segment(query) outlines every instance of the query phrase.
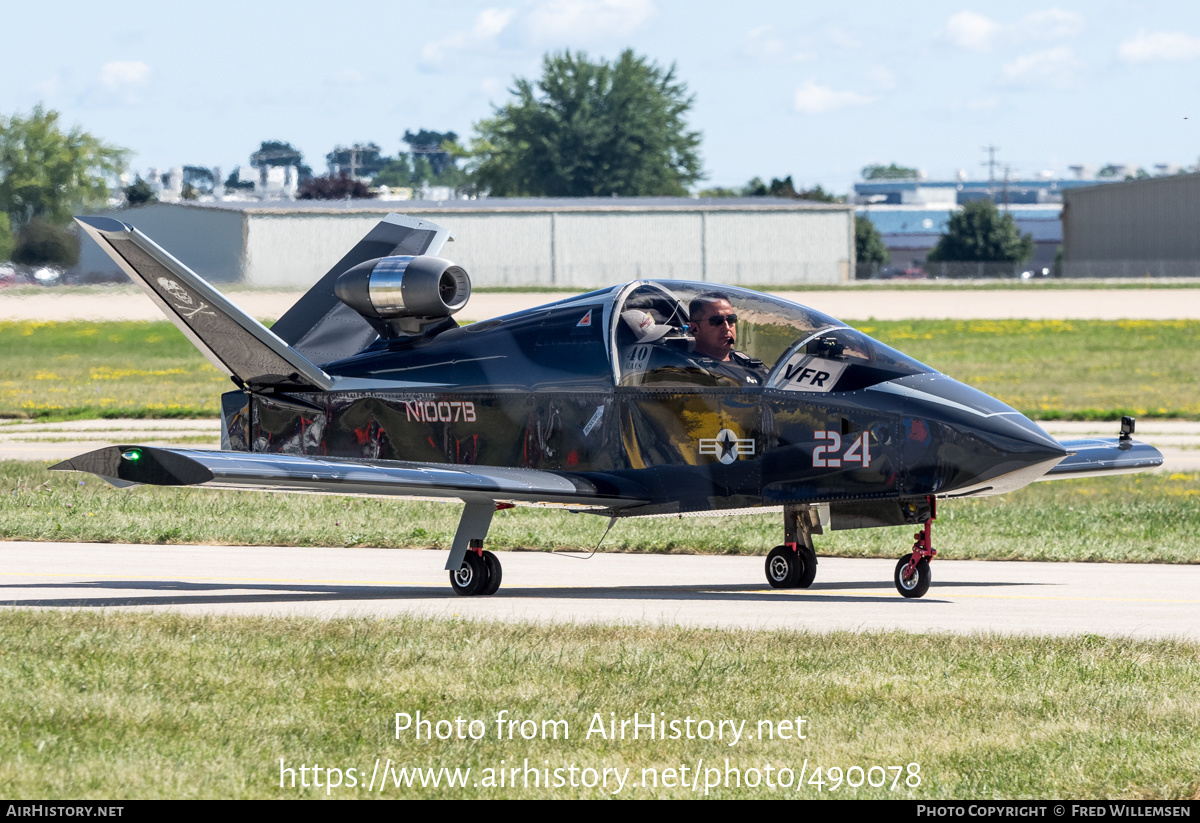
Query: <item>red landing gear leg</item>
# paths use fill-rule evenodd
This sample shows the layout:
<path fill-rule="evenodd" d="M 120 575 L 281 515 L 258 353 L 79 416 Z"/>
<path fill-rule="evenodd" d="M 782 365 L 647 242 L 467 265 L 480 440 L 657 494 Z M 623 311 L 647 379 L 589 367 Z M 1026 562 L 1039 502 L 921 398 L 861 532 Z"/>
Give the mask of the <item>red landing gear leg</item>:
<path fill-rule="evenodd" d="M 932 546 L 932 524 L 936 517 L 936 498 L 930 495 L 927 499 L 930 507 L 930 514 L 922 529 L 914 535 L 914 544 L 911 553 L 902 556 L 897 563 L 894 578 L 897 589 L 901 595 L 907 598 L 919 598 L 927 592 L 931 581 L 929 562 L 938 553 Z"/>

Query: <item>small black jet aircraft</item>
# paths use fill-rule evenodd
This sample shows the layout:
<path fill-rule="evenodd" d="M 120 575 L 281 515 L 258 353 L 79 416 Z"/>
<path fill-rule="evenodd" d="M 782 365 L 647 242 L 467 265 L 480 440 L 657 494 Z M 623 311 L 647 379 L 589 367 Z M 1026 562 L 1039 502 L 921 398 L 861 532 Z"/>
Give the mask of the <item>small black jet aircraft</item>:
<path fill-rule="evenodd" d="M 122 445 L 89 452 L 53 467 L 94 473 L 119 486 L 142 484 L 453 499 L 465 504 L 446 566 L 455 593 L 493 595 L 501 584 L 501 563 L 483 545 L 494 511 L 516 505 L 547 505 L 619 518 L 782 511 L 784 542 L 767 554 L 766 577 L 773 588 L 809 587 L 818 566 L 812 538 L 823 531 L 914 524 L 916 542 L 895 565 L 895 585 L 904 597 L 921 597 L 930 585 L 931 535 L 937 500 L 1006 493 L 1038 480 L 1141 471 L 1162 464 L 1158 450 L 1131 439 L 1133 420 L 1124 418 L 1119 438 L 1058 442 L 1019 412 L 813 309 L 753 291 L 678 280 L 644 280 L 613 286 L 492 320 L 460 326 L 451 318 L 470 298 L 470 280 L 463 268 L 437 256 L 449 237 L 447 230 L 423 220 L 390 214 L 268 330 L 139 231 L 112 218 L 79 217 L 80 224 L 201 351 L 239 387 L 222 396 L 222 443 L 219 451 Z M 727 360 L 705 355 L 696 342 L 705 322 L 737 344 Z"/>

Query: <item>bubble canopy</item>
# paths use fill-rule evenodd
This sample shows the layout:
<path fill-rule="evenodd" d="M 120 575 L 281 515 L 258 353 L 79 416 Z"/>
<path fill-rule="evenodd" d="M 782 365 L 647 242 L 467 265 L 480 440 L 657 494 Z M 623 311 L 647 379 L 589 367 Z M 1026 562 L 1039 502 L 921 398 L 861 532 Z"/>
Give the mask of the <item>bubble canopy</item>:
<path fill-rule="evenodd" d="M 621 352 L 633 342 L 625 333 L 620 320 L 622 313 L 635 309 L 650 314 L 659 323 L 672 327 L 664 342 L 690 338 L 695 331 L 689 317 L 691 304 L 698 299 L 727 299 L 736 315 L 736 351 L 762 363 L 771 375 L 765 384 L 770 388 L 798 391 L 848 391 L 895 377 L 934 371 L 927 366 L 817 310 L 767 294 L 734 287 L 692 281 L 655 280 L 629 284 L 617 298 L 614 314 L 614 350 L 620 367 L 623 363 Z M 824 373 L 827 377 L 817 385 L 797 383 L 795 377 L 810 368 L 813 376 Z M 632 381 L 627 376 L 619 373 L 618 381 L 628 386 Z"/>

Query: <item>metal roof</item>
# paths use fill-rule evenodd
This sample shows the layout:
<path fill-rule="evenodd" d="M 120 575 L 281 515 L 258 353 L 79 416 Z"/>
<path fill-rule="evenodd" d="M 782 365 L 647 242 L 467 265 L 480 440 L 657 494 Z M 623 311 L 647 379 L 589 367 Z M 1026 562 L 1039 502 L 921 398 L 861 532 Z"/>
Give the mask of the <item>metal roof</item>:
<path fill-rule="evenodd" d="M 854 209 L 852 204 L 822 203 L 776 198 L 703 198 L 669 197 L 619 198 L 590 197 L 586 198 L 482 198 L 471 200 L 384 200 L 380 199 L 243 201 L 235 200 L 203 202 L 195 201 L 161 204 L 186 208 L 212 209 L 259 214 L 330 214 L 407 212 L 426 214 L 439 213 L 544 212 L 686 212 L 709 211 L 845 211 Z"/>

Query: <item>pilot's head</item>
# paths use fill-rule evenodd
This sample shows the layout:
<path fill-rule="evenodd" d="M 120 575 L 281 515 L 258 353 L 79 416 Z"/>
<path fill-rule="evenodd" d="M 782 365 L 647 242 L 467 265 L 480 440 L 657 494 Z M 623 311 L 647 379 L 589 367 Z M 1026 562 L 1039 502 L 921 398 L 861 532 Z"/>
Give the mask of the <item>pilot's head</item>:
<path fill-rule="evenodd" d="M 736 316 L 727 295 L 719 292 L 706 292 L 693 299 L 689 305 L 690 328 L 695 338 L 695 352 L 722 361 L 728 361 L 736 343 Z"/>

